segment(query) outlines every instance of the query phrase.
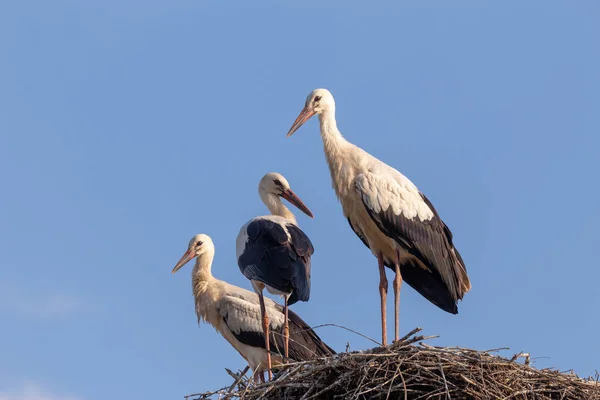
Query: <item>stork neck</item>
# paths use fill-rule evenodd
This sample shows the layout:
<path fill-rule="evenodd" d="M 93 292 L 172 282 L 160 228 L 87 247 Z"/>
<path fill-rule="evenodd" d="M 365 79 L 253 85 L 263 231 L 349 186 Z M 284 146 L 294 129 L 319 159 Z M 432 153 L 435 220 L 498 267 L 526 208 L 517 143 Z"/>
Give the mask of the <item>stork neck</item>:
<path fill-rule="evenodd" d="M 319 119 L 321 135 L 325 148 L 325 152 L 329 154 L 338 152 L 341 146 L 343 146 L 347 142 L 338 129 L 335 117 L 335 110 L 329 109 L 324 111 L 319 115 Z"/>
<path fill-rule="evenodd" d="M 296 220 L 295 215 L 285 206 L 280 197 L 272 193 L 261 192 L 260 195 L 262 200 L 269 210 L 271 214 L 285 218 L 294 222 L 295 224 Z"/>
<path fill-rule="evenodd" d="M 212 275 L 211 269 L 214 256 L 214 250 L 207 250 L 205 253 L 197 257 L 195 266 L 192 272 L 192 279 L 194 292 L 200 289 L 200 287 L 214 279 Z"/>
<path fill-rule="evenodd" d="M 345 150 L 350 144 L 342 135 L 338 129 L 335 118 L 335 110 L 325 110 L 319 117 L 321 134 L 327 163 L 329 167 L 332 180 L 333 187 L 339 197 L 344 190 L 348 179 L 344 175 L 343 155 Z M 346 167 L 346 175 L 348 170 Z"/>
<path fill-rule="evenodd" d="M 335 109 L 327 109 L 322 112 L 319 116 L 319 120 L 321 131 L 322 136 L 326 137 L 330 139 L 341 139 L 343 138 L 339 130 L 338 131 L 335 115 Z"/>

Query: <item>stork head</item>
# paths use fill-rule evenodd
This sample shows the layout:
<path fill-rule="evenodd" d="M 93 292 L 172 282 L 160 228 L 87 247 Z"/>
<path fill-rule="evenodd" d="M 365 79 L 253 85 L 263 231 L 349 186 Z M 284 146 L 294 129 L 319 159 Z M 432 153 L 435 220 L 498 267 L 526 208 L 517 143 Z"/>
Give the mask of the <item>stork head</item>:
<path fill-rule="evenodd" d="M 172 271 L 173 274 L 177 271 L 190 261 L 196 257 L 200 257 L 206 253 L 214 252 L 214 245 L 211 238 L 207 235 L 203 234 L 196 234 L 190 241 L 187 250 L 175 266 Z"/>
<path fill-rule="evenodd" d="M 267 206 L 269 206 L 269 197 L 274 195 L 285 199 L 313 219 L 313 214 L 294 192 L 292 191 L 288 182 L 284 176 L 276 172 L 272 172 L 266 174 L 261 180 L 259 184 L 259 194 Z"/>
<path fill-rule="evenodd" d="M 335 110 L 335 102 L 331 93 L 326 89 L 320 88 L 312 91 L 307 97 L 304 108 L 302 110 L 287 134 L 288 138 L 296 131 L 309 119 L 315 114 L 319 115 L 325 112 Z"/>

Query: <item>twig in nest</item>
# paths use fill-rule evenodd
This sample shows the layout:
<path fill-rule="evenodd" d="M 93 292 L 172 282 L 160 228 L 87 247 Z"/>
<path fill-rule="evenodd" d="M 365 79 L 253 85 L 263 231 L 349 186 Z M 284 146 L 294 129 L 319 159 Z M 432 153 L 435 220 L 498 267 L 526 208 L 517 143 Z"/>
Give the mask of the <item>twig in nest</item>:
<path fill-rule="evenodd" d="M 516 354 L 511 358 L 512 363 L 513 362 L 515 361 L 519 358 L 524 357 L 525 359 L 525 365 L 530 365 L 530 355 L 529 353 L 521 352 Z"/>
<path fill-rule="evenodd" d="M 235 374 L 228 369 L 226 368 L 227 373 L 234 378 L 234 381 L 230 387 L 228 388 L 227 393 L 229 395 L 238 384 L 240 383 L 247 372 L 251 366 L 247 365 L 239 374 Z M 225 399 L 230 398 L 226 395 Z"/>

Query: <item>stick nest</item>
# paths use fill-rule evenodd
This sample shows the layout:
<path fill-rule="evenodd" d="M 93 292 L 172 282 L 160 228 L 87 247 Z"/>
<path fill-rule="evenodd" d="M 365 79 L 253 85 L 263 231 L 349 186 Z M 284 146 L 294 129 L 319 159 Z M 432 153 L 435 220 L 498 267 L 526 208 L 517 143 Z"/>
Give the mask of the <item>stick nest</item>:
<path fill-rule="evenodd" d="M 263 399 L 418 399 L 547 399 L 600 400 L 600 383 L 597 378 L 582 379 L 573 374 L 547 369 L 539 370 L 529 366 L 529 355 L 521 352 L 510 359 L 491 354 L 501 349 L 482 351 L 460 348 L 451 348 L 432 346 L 422 342 L 433 337 L 413 336 L 421 330 L 417 328 L 399 341 L 385 348 L 379 347 L 365 351 L 340 353 L 332 357 L 287 364 L 281 367 L 272 381 L 262 384 L 253 384 L 253 379 L 241 373 L 236 374 L 226 370 L 235 379 L 231 386 L 215 392 L 201 393 L 185 396 L 186 400 L 223 399 L 242 399 L 246 400 Z M 521 357 L 525 358 L 525 363 L 516 362 Z"/>

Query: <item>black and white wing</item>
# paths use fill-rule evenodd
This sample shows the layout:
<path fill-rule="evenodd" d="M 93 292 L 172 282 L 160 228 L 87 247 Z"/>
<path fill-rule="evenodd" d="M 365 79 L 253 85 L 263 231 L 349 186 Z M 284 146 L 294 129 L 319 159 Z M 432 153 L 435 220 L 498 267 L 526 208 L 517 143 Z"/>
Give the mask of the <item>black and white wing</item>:
<path fill-rule="evenodd" d="M 309 238 L 297 225 L 286 219 L 274 217 L 260 217 L 252 220 L 243 228 L 238 239 L 238 265 L 241 271 L 248 279 L 259 281 L 277 290 L 287 293 L 291 293 L 288 303 L 293 304 L 298 301 L 308 301 L 310 296 L 311 257 L 314 252 L 313 246 Z"/>
<path fill-rule="evenodd" d="M 258 297 L 255 293 L 248 291 L 224 295 L 219 303 L 219 312 L 227 326 L 234 336 L 242 343 L 252 347 L 265 348 L 265 342 L 261 322 L 261 317 Z M 324 343 L 310 327 L 296 314 L 288 309 L 288 318 L 290 331 L 289 350 L 289 357 L 297 362 L 335 354 L 334 350 Z M 284 340 L 283 329 L 284 323 L 283 306 L 265 298 L 266 307 L 270 322 L 270 346 L 271 352 L 282 355 L 284 354 Z"/>
<path fill-rule="evenodd" d="M 381 231 L 394 240 L 411 256 L 406 258 L 401 265 L 402 279 L 429 300 L 447 312 L 458 313 L 456 302 L 471 288 L 463 260 L 452 242 L 452 234 L 428 199 L 406 178 L 395 170 L 396 176 L 384 172 L 376 174 L 369 172 L 358 175 L 355 180 L 355 186 L 369 215 Z"/>

